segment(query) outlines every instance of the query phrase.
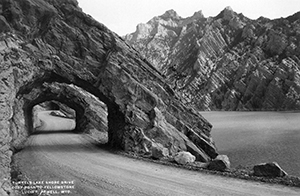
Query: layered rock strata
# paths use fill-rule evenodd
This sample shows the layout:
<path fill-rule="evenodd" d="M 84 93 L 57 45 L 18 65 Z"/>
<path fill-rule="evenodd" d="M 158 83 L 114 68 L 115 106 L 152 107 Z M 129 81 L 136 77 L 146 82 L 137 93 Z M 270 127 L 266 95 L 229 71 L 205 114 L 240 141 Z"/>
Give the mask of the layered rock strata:
<path fill-rule="evenodd" d="M 300 12 L 289 17 L 272 20 L 261 17 L 256 20 L 252 20 L 241 14 L 236 13 L 228 6 L 218 16 L 206 18 L 199 12 L 188 18 L 180 18 L 173 9 L 160 16 L 155 17 L 145 24 L 138 24 L 136 32 L 125 36 L 126 41 L 142 52 L 143 56 L 155 65 L 163 74 L 176 93 L 184 97 L 184 102 L 196 107 L 201 110 L 300 110 Z"/>
<path fill-rule="evenodd" d="M 168 85 L 165 80 L 157 69 L 117 35 L 109 30 L 103 25 L 81 11 L 76 0 L 61 1 L 57 0 L 0 0 L 0 112 L 0 175 L 0 195 L 6 195 L 13 191 L 10 188 L 10 164 L 13 151 L 19 148 L 32 131 L 32 106 L 47 101 L 55 100 L 65 104 L 76 111 L 76 131 L 83 132 L 86 128 L 87 123 L 100 124 L 101 115 L 92 112 L 91 107 L 84 99 L 88 94 L 80 91 L 86 91 L 104 103 L 107 109 L 108 142 L 110 146 L 139 154 L 151 154 L 153 148 L 162 150 L 164 155 L 174 156 L 178 151 L 190 151 L 198 160 L 207 161 L 216 157 L 217 153 L 210 134 L 211 126 L 201 115 L 191 108 L 187 108 Z"/>

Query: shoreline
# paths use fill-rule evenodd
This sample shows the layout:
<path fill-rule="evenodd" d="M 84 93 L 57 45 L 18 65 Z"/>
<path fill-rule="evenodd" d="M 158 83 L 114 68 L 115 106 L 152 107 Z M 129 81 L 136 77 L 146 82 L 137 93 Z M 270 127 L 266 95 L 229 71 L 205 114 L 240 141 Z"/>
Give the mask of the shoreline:
<path fill-rule="evenodd" d="M 91 143 L 98 147 L 106 150 L 113 153 L 131 158 L 139 160 L 151 162 L 164 165 L 185 169 L 194 171 L 199 172 L 203 172 L 207 174 L 216 175 L 233 178 L 250 181 L 261 182 L 265 183 L 282 185 L 291 187 L 295 187 L 300 188 L 300 177 L 295 176 L 291 175 L 288 175 L 284 177 L 271 178 L 263 177 L 257 177 L 252 175 L 252 170 L 251 166 L 243 166 L 235 168 L 232 168 L 228 171 L 222 172 L 210 170 L 200 167 L 199 164 L 201 162 L 196 162 L 192 164 L 182 165 L 177 164 L 173 159 L 169 159 L 167 158 L 159 160 L 148 157 L 139 156 L 135 154 L 131 153 L 127 153 L 123 151 L 110 149 L 106 144 L 102 144 L 87 134 L 86 133 L 83 137 L 84 138 L 91 141 Z"/>

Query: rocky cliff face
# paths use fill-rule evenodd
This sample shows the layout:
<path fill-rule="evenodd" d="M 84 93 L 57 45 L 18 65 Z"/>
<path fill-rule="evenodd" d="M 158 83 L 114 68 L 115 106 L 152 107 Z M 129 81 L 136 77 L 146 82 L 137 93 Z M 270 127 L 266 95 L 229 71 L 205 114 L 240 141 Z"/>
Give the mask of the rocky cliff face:
<path fill-rule="evenodd" d="M 251 20 L 241 14 L 236 13 L 229 7 L 223 10 L 218 16 L 206 18 L 199 12 L 188 18 L 181 18 L 173 11 L 168 11 L 161 16 L 155 17 L 147 23 L 138 25 L 136 32 L 125 36 L 126 41 L 137 49 L 162 72 L 175 92 L 184 97 L 184 102 L 202 110 L 300 110 L 300 12 L 289 17 L 272 20 L 262 17 L 256 20 Z"/>
<path fill-rule="evenodd" d="M 163 152 L 163 154 L 172 156 L 179 151 L 188 151 L 195 155 L 197 160 L 208 161 L 218 156 L 210 134 L 211 126 L 201 115 L 191 108 L 185 106 L 155 68 L 136 51 L 118 36 L 96 21 L 81 11 L 76 0 L 0 0 L 0 123 L 0 195 L 6 195 L 12 192 L 10 184 L 10 164 L 13 151 L 21 147 L 29 134 L 33 132 L 32 109 L 35 105 L 48 101 L 57 101 L 75 110 L 76 114 L 76 131 L 83 132 L 89 123 L 96 125 L 101 123 L 102 116 L 93 110 L 96 103 L 88 104 L 86 98 L 91 95 L 104 102 L 107 107 L 108 142 L 110 146 L 133 152 L 137 154 L 151 156 L 152 152 Z"/>

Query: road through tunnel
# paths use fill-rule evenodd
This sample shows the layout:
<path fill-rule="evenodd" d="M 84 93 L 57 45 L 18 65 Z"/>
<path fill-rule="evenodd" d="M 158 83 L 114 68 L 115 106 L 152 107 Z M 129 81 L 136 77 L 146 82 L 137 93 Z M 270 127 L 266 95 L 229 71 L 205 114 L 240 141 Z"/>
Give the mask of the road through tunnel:
<path fill-rule="evenodd" d="M 109 107 L 97 97 L 81 88 L 73 84 L 54 82 L 43 82 L 39 81 L 40 85 L 30 85 L 31 90 L 26 91 L 23 89 L 26 93 L 19 97 L 19 104 L 15 106 L 23 108 L 13 116 L 12 122 L 20 122 L 20 118 L 24 116 L 24 124 L 23 124 L 26 134 L 23 133 L 23 141 L 28 136 L 32 134 L 36 131 L 35 112 L 37 107 L 43 110 L 52 110 L 57 111 L 61 110 L 62 115 L 68 118 L 74 117 L 76 126 L 72 131 L 75 133 L 83 133 L 88 134 L 97 140 L 102 143 L 108 143 L 108 135 L 112 136 L 113 138 L 114 134 L 108 134 L 109 130 L 109 124 L 114 128 L 118 125 L 117 121 L 122 119 L 122 114 L 114 111 L 117 107 L 113 109 L 108 109 Z M 16 137 L 12 142 L 18 149 L 18 144 L 23 143 L 20 137 Z M 108 122 L 108 116 L 114 120 L 114 123 L 109 123 Z M 112 111 L 115 115 L 108 115 L 108 111 Z M 116 114 L 121 115 L 121 117 L 115 117 Z M 19 128 L 21 128 L 22 124 L 18 123 Z M 56 115 L 52 111 L 52 115 Z M 120 147 L 115 145 L 112 147 Z"/>
<path fill-rule="evenodd" d="M 172 91 L 161 74 L 134 49 L 130 46 L 120 37 L 103 25 L 84 13 L 75 1 L 67 1 L 63 3 L 59 1 L 27 0 L 21 1 L 14 0 L 10 1 L 0 1 L 5 11 L 2 18 L 7 30 L 0 32 L 0 132 L 0 158 L 4 158 L 0 166 L 0 170 L 5 172 L 0 182 L 0 188 L 5 179 L 10 179 L 9 175 L 11 158 L 15 149 L 21 148 L 26 139 L 33 132 L 32 109 L 35 105 L 48 101 L 56 101 L 76 110 L 76 123 L 75 132 L 85 132 L 89 124 L 99 124 L 101 117 L 90 118 L 93 114 L 92 107 L 88 105 L 84 98 L 90 95 L 79 93 L 83 90 L 93 95 L 107 106 L 107 119 L 108 145 L 129 152 L 133 152 L 139 155 L 152 155 L 156 152 L 164 152 L 163 156 L 173 156 L 180 151 L 188 151 L 204 162 L 216 157 L 217 153 L 210 134 L 211 126 L 200 114 L 186 107 Z"/>
<path fill-rule="evenodd" d="M 32 110 L 33 127 L 34 133 L 44 131 L 72 131 L 75 129 L 76 123 L 75 118 L 76 120 L 76 111 L 64 104 L 57 101 L 47 101 L 34 106 Z"/>
<path fill-rule="evenodd" d="M 194 113 L 187 112 L 183 113 L 177 112 L 186 110 L 176 102 L 168 109 L 160 99 L 143 85 L 137 82 L 127 73 L 122 70 L 114 70 L 120 77 L 112 77 L 104 73 L 98 76 L 97 88 L 92 84 L 93 80 L 79 78 L 71 74 L 59 73 L 57 71 L 45 72 L 30 82 L 20 87 L 15 100 L 14 111 L 16 111 L 12 117 L 12 131 L 17 133 L 13 136 L 12 145 L 13 148 L 19 148 L 18 145 L 22 144 L 33 131 L 32 110 L 35 105 L 48 101 L 56 101 L 66 105 L 74 110 L 76 114 L 76 126 L 74 132 L 81 133 L 86 133 L 90 132 L 90 125 L 93 125 L 98 131 L 99 125 L 105 124 L 104 118 L 92 109 L 105 108 L 107 116 L 106 125 L 107 128 L 108 146 L 140 154 L 151 154 L 155 150 L 168 152 L 173 155 L 182 150 L 187 150 L 194 154 L 198 160 L 206 162 L 212 157 L 216 157 L 216 151 L 209 138 L 201 138 L 200 129 L 207 130 L 208 135 L 210 127 L 205 124 L 206 122 Z M 195 123 L 193 130 L 181 122 L 190 120 L 190 123 Z M 86 101 L 86 98 L 94 103 L 94 107 Z M 181 133 L 177 130 L 186 130 Z M 202 147 L 205 152 L 200 150 Z"/>

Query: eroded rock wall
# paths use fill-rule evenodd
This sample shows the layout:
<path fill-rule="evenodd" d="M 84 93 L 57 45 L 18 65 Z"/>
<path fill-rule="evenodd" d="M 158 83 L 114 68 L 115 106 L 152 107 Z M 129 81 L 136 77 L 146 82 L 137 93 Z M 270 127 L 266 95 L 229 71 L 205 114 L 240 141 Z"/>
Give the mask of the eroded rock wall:
<path fill-rule="evenodd" d="M 189 18 L 182 18 L 176 14 L 170 15 L 169 11 L 161 16 L 155 17 L 146 24 L 139 24 L 136 32 L 125 36 L 126 40 L 138 50 L 158 68 L 165 76 L 175 92 L 184 97 L 184 102 L 196 107 L 201 110 L 300 110 L 300 104 L 299 100 L 300 96 L 299 76 L 300 72 L 300 12 L 289 17 L 274 20 L 270 20 L 262 17 L 256 20 L 251 20 L 241 14 L 236 13 L 229 7 L 223 10 L 218 16 L 206 18 L 199 14 Z"/>
<path fill-rule="evenodd" d="M 207 161 L 216 157 L 217 153 L 210 134 L 211 126 L 201 115 L 191 108 L 185 106 L 156 69 L 136 51 L 117 35 L 81 11 L 76 0 L 61 1 L 57 0 L 0 0 L 0 19 L 5 28 L 1 28 L 0 37 L 0 143 L 0 188 L 0 195 L 5 195 L 11 191 L 9 185 L 11 156 L 14 150 L 20 148 L 31 132 L 32 108 L 35 104 L 51 99 L 61 101 L 76 111 L 77 123 L 81 119 L 83 124 L 79 123 L 77 129 L 85 129 L 84 123 L 93 120 L 97 124 L 97 119 L 87 119 L 91 117 L 86 112 L 89 107 L 80 97 L 82 94 L 80 88 L 90 93 L 106 104 L 108 111 L 108 133 L 110 146 L 119 148 L 139 154 L 151 154 L 153 148 L 160 149 L 172 156 L 180 150 L 187 150 L 194 154 L 198 160 Z"/>

